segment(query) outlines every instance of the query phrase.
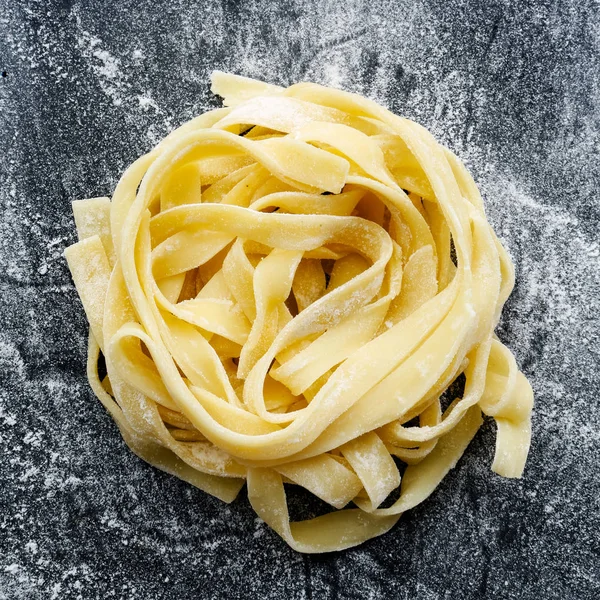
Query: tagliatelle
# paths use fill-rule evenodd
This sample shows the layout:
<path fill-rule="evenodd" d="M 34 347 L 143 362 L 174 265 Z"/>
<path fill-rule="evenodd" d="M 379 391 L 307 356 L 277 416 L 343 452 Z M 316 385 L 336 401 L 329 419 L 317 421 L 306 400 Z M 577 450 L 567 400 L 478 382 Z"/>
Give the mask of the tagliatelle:
<path fill-rule="evenodd" d="M 359 96 L 309 83 L 283 88 L 215 71 L 212 90 L 223 97 L 227 108 L 208 112 L 177 129 L 126 171 L 112 196 L 73 203 L 79 239 L 65 254 L 90 324 L 88 375 L 92 388 L 117 423 L 127 444 L 139 457 L 229 503 L 247 482 L 249 500 L 259 516 L 291 546 L 300 552 L 323 552 L 348 548 L 390 530 L 402 513 L 426 499 L 458 460 L 482 423 L 482 412 L 497 420 L 497 440 L 493 471 L 508 477 L 521 476 L 529 448 L 532 390 L 509 351 L 492 333 L 513 285 L 513 266 L 487 221 L 479 192 L 462 163 L 421 127 Z M 312 520 L 290 523 L 285 484 L 301 485 L 338 510 Z M 441 398 L 458 376 L 464 376 L 464 393 L 445 409 Z M 101 381 L 97 370 L 100 353 L 105 357 L 107 375 Z M 400 486 L 399 498 L 381 505 Z M 401 478 L 397 460 L 409 464 Z"/>

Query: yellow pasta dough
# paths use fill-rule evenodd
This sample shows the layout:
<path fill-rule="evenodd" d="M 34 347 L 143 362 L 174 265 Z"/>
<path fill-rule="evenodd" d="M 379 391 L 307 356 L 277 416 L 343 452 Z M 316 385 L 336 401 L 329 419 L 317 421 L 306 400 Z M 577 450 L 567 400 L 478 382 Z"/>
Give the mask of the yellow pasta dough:
<path fill-rule="evenodd" d="M 223 97 L 226 108 L 208 112 L 178 128 L 124 173 L 111 199 L 96 198 L 73 203 L 79 239 L 65 254 L 90 324 L 88 374 L 92 388 L 116 422 L 127 444 L 140 458 L 230 503 L 246 482 L 250 501 L 256 513 L 292 547 L 301 552 L 323 552 L 348 548 L 390 530 L 402 513 L 426 499 L 458 460 L 482 423 L 482 411 L 498 423 L 494 471 L 509 478 L 521 476 L 529 448 L 532 390 L 509 351 L 493 333 L 515 278 L 511 261 L 487 221 L 479 192 L 462 163 L 420 126 L 356 95 L 305 82 L 285 88 L 215 71 L 212 90 Z M 332 513 L 307 521 L 290 522 L 284 484 L 299 484 L 332 506 Z M 444 409 L 441 395 L 462 375 L 465 392 Z M 105 357 L 107 376 L 100 381 L 98 370 L 100 352 Z M 399 499 L 381 504 L 400 487 Z M 397 465 L 408 464 L 402 476 Z"/>

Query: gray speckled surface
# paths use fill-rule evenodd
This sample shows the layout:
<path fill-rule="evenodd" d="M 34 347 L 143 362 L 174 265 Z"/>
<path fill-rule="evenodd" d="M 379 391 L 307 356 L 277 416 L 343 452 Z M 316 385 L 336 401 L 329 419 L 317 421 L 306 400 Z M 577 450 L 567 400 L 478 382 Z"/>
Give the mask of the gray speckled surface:
<path fill-rule="evenodd" d="M 591 1 L 533 2 L 434 1 L 227 2 L 186 0 L 68 1 L 0 0 L 0 205 L 0 598 L 164 598 L 407 599 L 478 598 L 593 599 L 600 597 L 600 388 L 599 367 L 600 255 L 598 194 L 600 179 L 600 4 Z M 128 451 L 110 419 L 88 389 L 84 373 L 86 323 L 61 253 L 75 238 L 70 200 L 110 193 L 124 168 L 172 128 L 218 102 L 209 93 L 208 74 L 215 67 L 286 84 L 305 78 L 362 93 L 426 126 L 465 161 L 482 189 L 489 217 L 517 263 L 517 287 L 506 307 L 498 334 L 512 348 L 535 390 L 534 437 L 526 474 L 520 482 L 501 479 L 489 470 L 494 444 L 494 427 L 488 421 L 459 464 L 430 499 L 402 519 L 388 535 L 338 555 L 301 557 L 258 521 L 243 496 L 230 507 L 142 463 Z M 298 496 L 293 502 L 300 511 L 307 501 Z"/>

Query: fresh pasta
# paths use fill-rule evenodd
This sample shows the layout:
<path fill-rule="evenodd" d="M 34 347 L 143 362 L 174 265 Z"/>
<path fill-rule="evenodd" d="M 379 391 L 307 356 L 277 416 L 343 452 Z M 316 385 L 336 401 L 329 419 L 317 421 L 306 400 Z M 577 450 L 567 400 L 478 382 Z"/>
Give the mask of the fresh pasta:
<path fill-rule="evenodd" d="M 529 450 L 532 391 L 511 353 L 493 333 L 514 282 L 513 265 L 486 219 L 481 195 L 463 164 L 423 128 L 362 97 L 306 82 L 285 88 L 215 71 L 211 89 L 224 98 L 225 108 L 207 112 L 178 128 L 125 171 L 112 196 L 72 203 L 79 240 L 64 252 L 90 325 L 87 372 L 92 389 L 118 425 L 125 442 L 142 459 L 229 503 L 235 499 L 245 482 L 254 511 L 296 551 L 313 553 L 346 549 L 390 530 L 402 514 L 427 498 L 456 463 L 482 424 L 482 413 L 495 418 L 497 433 L 493 470 L 506 477 L 520 477 Z M 302 522 L 290 522 L 284 484 L 301 485 L 336 510 Z M 465 389 L 446 406 L 450 387 L 461 378 Z M 99 356 L 104 356 L 107 376 L 99 376 Z"/>

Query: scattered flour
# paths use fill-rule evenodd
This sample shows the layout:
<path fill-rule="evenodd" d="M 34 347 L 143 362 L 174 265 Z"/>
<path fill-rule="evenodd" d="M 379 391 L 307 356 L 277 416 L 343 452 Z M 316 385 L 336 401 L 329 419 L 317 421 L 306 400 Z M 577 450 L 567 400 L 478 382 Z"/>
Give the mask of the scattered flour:
<path fill-rule="evenodd" d="M 28 0 L 2 4 L 0 47 L 7 76 L 0 81 L 0 108 L 3 185 L 0 189 L 0 456 L 0 599 L 186 597 L 199 590 L 244 588 L 250 597 L 329 599 L 352 589 L 361 597 L 434 598 L 460 597 L 593 598 L 600 594 L 597 565 L 600 429 L 599 410 L 600 287 L 597 191 L 600 187 L 599 18 L 591 2 L 531 3 L 518 9 L 506 3 L 360 0 L 306 3 L 160 1 L 115 3 L 111 9 L 79 0 L 59 5 Z M 517 283 L 497 329 L 532 382 L 536 396 L 532 450 L 523 481 L 504 481 L 488 472 L 494 433 L 485 427 L 445 485 L 414 515 L 405 515 L 393 533 L 340 556 L 304 559 L 290 552 L 242 501 L 229 508 L 167 475 L 148 468 L 126 450 L 112 422 L 91 395 L 84 378 L 85 322 L 61 254 L 74 237 L 70 200 L 111 193 L 123 169 L 178 124 L 219 103 L 208 93 L 208 74 L 214 67 L 283 84 L 310 80 L 361 93 L 426 126 L 465 161 L 480 186 L 489 218 L 516 263 Z"/>

